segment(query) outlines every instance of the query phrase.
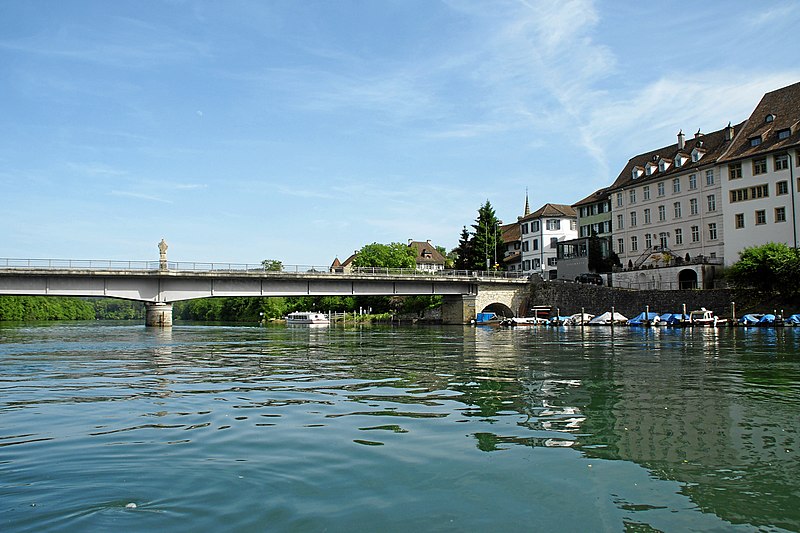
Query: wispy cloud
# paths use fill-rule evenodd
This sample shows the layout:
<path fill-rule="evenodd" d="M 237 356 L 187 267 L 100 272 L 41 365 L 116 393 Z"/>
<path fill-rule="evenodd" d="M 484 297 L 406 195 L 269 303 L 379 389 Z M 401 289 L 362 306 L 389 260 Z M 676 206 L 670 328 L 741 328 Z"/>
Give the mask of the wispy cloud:
<path fill-rule="evenodd" d="M 142 193 L 134 192 L 130 191 L 112 190 L 110 194 L 114 196 L 131 198 L 153 202 L 169 204 L 173 203 L 172 201 L 159 197 Z"/>

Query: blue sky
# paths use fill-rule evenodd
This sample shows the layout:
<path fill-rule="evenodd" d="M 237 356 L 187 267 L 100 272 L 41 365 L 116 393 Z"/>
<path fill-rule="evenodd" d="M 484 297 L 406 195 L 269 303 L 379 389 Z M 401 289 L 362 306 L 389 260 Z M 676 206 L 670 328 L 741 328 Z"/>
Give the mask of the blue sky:
<path fill-rule="evenodd" d="M 677 132 L 713 131 L 746 119 L 764 93 L 800 80 L 800 2 L 757 2 L 497 1 L 373 0 L 351 1 L 50 1 L 4 0 L 0 5 L 0 226 L 0 257 L 156 260 L 161 237 L 169 243 L 169 260 L 256 263 L 269 257 L 293 265 L 327 265 L 366 244 L 428 239 L 451 250 L 456 245 L 462 226 L 473 223 L 479 206 L 488 199 L 506 223 L 521 215 L 527 188 L 533 210 L 546 202 L 572 204 L 614 180 L 630 156 L 676 142 Z"/>

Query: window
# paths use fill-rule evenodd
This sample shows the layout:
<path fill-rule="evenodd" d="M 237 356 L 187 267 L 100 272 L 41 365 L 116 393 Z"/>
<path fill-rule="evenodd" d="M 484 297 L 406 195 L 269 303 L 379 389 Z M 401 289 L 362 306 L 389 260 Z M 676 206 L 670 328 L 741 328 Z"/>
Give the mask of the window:
<path fill-rule="evenodd" d="M 622 207 L 623 205 L 623 194 L 624 193 L 620 192 L 616 194 L 617 203 L 617 207 Z"/>
<path fill-rule="evenodd" d="M 787 128 L 786 129 L 778 130 L 777 135 L 778 140 L 781 140 L 789 138 L 791 134 L 791 130 Z"/>
<path fill-rule="evenodd" d="M 630 214 L 630 226 L 632 227 L 636 227 L 637 223 L 637 213 L 634 211 L 633 210 Z"/>
<path fill-rule="evenodd" d="M 700 238 L 699 230 L 699 226 L 691 226 L 691 238 L 692 242 L 699 242 Z"/>
<path fill-rule="evenodd" d="M 555 257 L 551 257 L 547 259 L 547 262 L 548 266 L 557 266 L 557 258 Z"/>
<path fill-rule="evenodd" d="M 758 159 L 754 159 L 752 164 L 753 166 L 753 175 L 758 175 L 763 174 L 767 172 L 767 162 L 766 158 L 760 158 Z"/>
<path fill-rule="evenodd" d="M 657 185 L 657 194 L 659 197 L 664 196 L 665 192 L 665 186 L 664 182 L 659 182 Z"/>
<path fill-rule="evenodd" d="M 697 181 L 696 174 L 691 174 L 689 177 L 689 189 L 694 191 L 697 187 Z"/>
<path fill-rule="evenodd" d="M 577 227 L 577 221 L 575 220 L 570 220 L 570 229 L 571 231 L 575 231 Z"/>
<path fill-rule="evenodd" d="M 528 223 L 524 223 L 523 225 L 522 223 L 522 234 L 527 234 L 528 232 Z"/>
<path fill-rule="evenodd" d="M 665 206 L 661 205 L 659 206 L 658 207 L 658 217 L 659 221 L 663 221 L 666 219 L 665 210 Z"/>
<path fill-rule="evenodd" d="M 675 178 L 672 182 L 673 188 L 673 193 L 680 193 L 681 188 L 680 185 L 680 180 L 679 178 Z"/>
<path fill-rule="evenodd" d="M 717 224 L 715 223 L 710 223 L 708 224 L 709 236 L 709 240 L 716 240 L 717 238 Z"/>
<path fill-rule="evenodd" d="M 534 258 L 532 265 L 534 267 L 532 268 L 536 270 L 540 269 L 541 265 L 540 259 L 536 258 L 535 260 Z"/>
<path fill-rule="evenodd" d="M 532 233 L 536 233 L 539 232 L 540 228 L 540 223 L 538 220 L 534 220 L 536 221 L 531 222 L 531 231 Z"/>
<path fill-rule="evenodd" d="M 785 222 L 786 220 L 786 211 L 785 207 L 776 207 L 775 210 L 775 221 L 776 223 Z"/>
<path fill-rule="evenodd" d="M 648 186 L 644 186 L 643 189 L 643 198 L 645 201 L 650 199 L 650 187 Z"/>
<path fill-rule="evenodd" d="M 765 210 L 756 210 L 755 213 L 755 224 L 757 225 L 761 225 L 766 224 L 766 214 Z"/>
<path fill-rule="evenodd" d="M 679 202 L 675 202 L 674 205 L 674 218 L 681 218 L 682 214 L 681 203 Z"/>
<path fill-rule="evenodd" d="M 788 169 L 789 167 L 788 154 L 784 153 L 782 154 L 778 154 L 774 156 L 774 167 L 775 171 Z"/>
<path fill-rule="evenodd" d="M 736 163 L 728 165 L 729 176 L 729 180 L 739 179 L 742 178 L 742 167 L 741 163 Z"/>
<path fill-rule="evenodd" d="M 690 215 L 697 215 L 699 211 L 698 206 L 698 201 L 696 198 L 692 198 L 691 200 L 690 198 Z"/>
<path fill-rule="evenodd" d="M 557 248 L 558 240 L 558 238 L 556 237 L 551 237 L 550 240 L 550 248 L 553 249 Z"/>
<path fill-rule="evenodd" d="M 533 239 L 531 242 L 532 246 L 532 250 L 535 251 L 539 249 L 539 242 L 538 237 L 537 239 Z"/>
<path fill-rule="evenodd" d="M 760 185 L 741 189 L 735 189 L 730 191 L 730 202 L 733 203 L 744 201 L 751 199 L 765 198 L 769 196 L 769 188 L 767 184 Z"/>
<path fill-rule="evenodd" d="M 651 218 L 650 209 L 648 208 L 649 209 L 644 209 L 644 223 L 646 224 L 650 224 L 651 222 Z"/>
<path fill-rule="evenodd" d="M 745 227 L 745 221 L 744 214 L 742 213 L 739 213 L 735 214 L 735 228 L 740 229 Z"/>
<path fill-rule="evenodd" d="M 776 183 L 776 195 L 783 195 L 788 194 L 788 182 L 786 181 L 781 181 Z"/>
<path fill-rule="evenodd" d="M 760 145 L 762 141 L 761 136 L 757 136 L 749 139 L 749 143 L 751 147 L 759 146 Z"/>
<path fill-rule="evenodd" d="M 530 260 L 525 260 L 523 263 L 522 267 L 524 271 L 526 271 L 530 270 L 530 264 L 531 264 Z"/>
<path fill-rule="evenodd" d="M 620 254 L 624 253 L 624 239 L 620 238 L 618 240 L 618 253 Z"/>
<path fill-rule="evenodd" d="M 716 199 L 715 195 L 712 194 L 707 196 L 707 202 L 708 212 L 712 212 L 716 211 Z"/>
<path fill-rule="evenodd" d="M 668 248 L 668 244 L 667 233 L 662 231 L 659 235 L 659 242 L 662 249 Z"/>
<path fill-rule="evenodd" d="M 634 252 L 638 250 L 638 237 L 636 236 L 631 236 L 630 241 L 630 247 L 632 252 Z"/>
<path fill-rule="evenodd" d="M 622 229 L 623 227 L 623 215 L 621 214 L 617 216 L 617 229 Z"/>
<path fill-rule="evenodd" d="M 560 224 L 561 220 L 559 219 L 547 219 L 546 222 L 546 228 L 549 232 L 550 231 L 560 230 Z"/>
<path fill-rule="evenodd" d="M 529 241 L 525 240 L 527 241 L 523 241 L 522 246 L 522 251 L 524 252 L 528 252 L 529 250 Z"/>
<path fill-rule="evenodd" d="M 706 171 L 706 185 L 709 186 L 713 186 L 715 182 L 714 173 L 713 169 L 711 169 Z"/>
<path fill-rule="evenodd" d="M 629 203 L 631 204 L 635 204 L 636 202 L 636 191 L 635 189 L 631 189 L 629 192 Z"/>
<path fill-rule="evenodd" d="M 670 166 L 670 162 L 668 162 L 668 160 L 661 159 L 658 164 L 660 172 L 665 172 L 669 167 Z"/>
<path fill-rule="evenodd" d="M 648 249 L 652 247 L 652 238 L 650 234 L 645 234 L 645 243 L 646 249 Z"/>
<path fill-rule="evenodd" d="M 682 229 L 677 227 L 674 231 L 675 240 L 675 244 L 677 245 L 681 245 L 683 244 L 683 240 Z"/>

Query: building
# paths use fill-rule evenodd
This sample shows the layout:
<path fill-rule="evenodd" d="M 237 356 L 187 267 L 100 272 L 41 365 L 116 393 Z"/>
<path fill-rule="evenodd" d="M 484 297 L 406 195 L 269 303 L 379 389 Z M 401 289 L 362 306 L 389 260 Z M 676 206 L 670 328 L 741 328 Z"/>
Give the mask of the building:
<path fill-rule="evenodd" d="M 442 270 L 445 268 L 446 259 L 429 240 L 423 241 L 415 241 L 408 239 L 408 246 L 416 252 L 416 266 L 417 270 L 429 272 L 434 272 Z"/>
<path fill-rule="evenodd" d="M 724 232 L 721 176 L 717 161 L 731 146 L 736 135 L 743 127 L 739 123 L 705 135 L 699 131 L 689 140 L 679 131 L 676 143 L 641 154 L 630 159 L 608 191 L 611 201 L 612 244 L 626 272 L 639 271 L 633 275 L 615 275 L 615 284 L 622 287 L 671 289 L 686 288 L 709 288 L 717 267 L 722 267 L 724 254 Z M 654 268 L 670 268 L 657 272 L 642 272 Z"/>
<path fill-rule="evenodd" d="M 514 272 L 522 271 L 521 242 L 520 223 L 516 222 L 509 224 L 501 225 L 500 228 L 504 248 L 503 261 L 503 266 L 507 271 Z"/>
<path fill-rule="evenodd" d="M 564 241 L 559 243 L 557 251 L 558 267 L 558 278 L 572 280 L 585 273 L 598 271 L 590 266 L 599 263 L 610 256 L 612 231 L 611 214 L 611 202 L 607 187 L 603 188 L 572 205 L 577 215 L 578 238 Z M 594 257 L 590 260 L 592 253 L 600 256 Z M 602 270 L 607 272 L 611 268 Z"/>
<path fill-rule="evenodd" d="M 765 94 L 741 129 L 736 138 L 719 160 L 722 189 L 722 200 L 725 231 L 724 253 L 726 265 L 738 261 L 739 254 L 744 248 L 772 242 L 780 242 L 796 248 L 798 243 L 797 197 L 800 189 L 800 135 L 800 82 Z"/>
<path fill-rule="evenodd" d="M 557 275 L 557 250 L 559 242 L 577 238 L 577 219 L 575 211 L 571 206 L 567 205 L 547 203 L 539 209 L 519 220 L 521 239 L 521 251 L 522 271 L 526 273 L 540 273 L 544 279 L 555 279 Z"/>

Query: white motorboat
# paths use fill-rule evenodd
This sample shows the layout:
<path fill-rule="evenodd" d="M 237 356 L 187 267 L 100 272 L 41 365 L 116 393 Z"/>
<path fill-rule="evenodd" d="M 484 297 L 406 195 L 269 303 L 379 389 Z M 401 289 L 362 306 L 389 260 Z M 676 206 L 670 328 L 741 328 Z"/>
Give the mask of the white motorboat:
<path fill-rule="evenodd" d="M 296 311 L 287 315 L 286 319 L 287 325 L 325 325 L 330 323 L 329 317 L 326 314 L 317 312 L 306 312 Z"/>

